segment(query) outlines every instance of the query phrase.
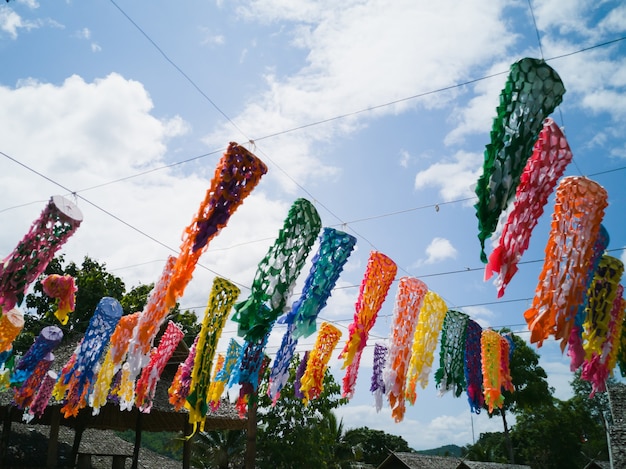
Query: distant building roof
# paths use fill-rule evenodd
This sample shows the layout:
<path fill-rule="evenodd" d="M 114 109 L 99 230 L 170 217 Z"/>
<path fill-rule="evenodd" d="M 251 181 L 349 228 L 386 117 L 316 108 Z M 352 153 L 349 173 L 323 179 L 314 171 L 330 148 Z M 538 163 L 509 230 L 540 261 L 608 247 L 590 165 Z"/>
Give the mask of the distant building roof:
<path fill-rule="evenodd" d="M 483 462 L 463 460 L 455 457 L 444 457 L 411 453 L 398 452 L 390 454 L 377 469 L 530 469 L 530 466 L 524 465 L 495 463 L 491 462 Z"/>

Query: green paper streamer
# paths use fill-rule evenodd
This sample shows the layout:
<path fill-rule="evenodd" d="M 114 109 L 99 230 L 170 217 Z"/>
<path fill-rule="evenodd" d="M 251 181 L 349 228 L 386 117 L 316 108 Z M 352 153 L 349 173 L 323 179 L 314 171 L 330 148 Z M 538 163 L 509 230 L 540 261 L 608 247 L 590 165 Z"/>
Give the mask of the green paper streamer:
<path fill-rule="evenodd" d="M 465 373 L 465 355 L 467 328 L 469 318 L 466 314 L 453 310 L 449 310 L 445 317 L 442 329 L 440 355 L 440 366 L 435 375 L 436 382 L 439 389 L 439 394 L 442 395 L 446 392 L 452 390 L 455 397 L 459 397 L 466 386 Z"/>
<path fill-rule="evenodd" d="M 534 144 L 542 127 L 544 118 L 548 117 L 561 102 L 565 91 L 564 85 L 556 72 L 541 59 L 525 58 L 512 65 L 506 84 L 500 95 L 500 102 L 490 135 L 492 141 L 485 147 L 483 173 L 478 180 L 476 191 L 479 200 L 475 206 L 479 232 L 478 236 L 481 246 L 481 260 L 486 264 L 485 241 L 495 232 L 500 215 L 514 197 L 522 173 L 527 161 L 532 154 Z"/>
<path fill-rule="evenodd" d="M 259 264 L 251 289 L 251 293 L 248 299 L 235 305 L 235 313 L 232 319 L 239 324 L 238 335 L 244 337 L 247 342 L 258 343 L 262 341 L 265 335 L 269 333 L 276 319 L 285 312 L 286 304 L 294 284 L 301 271 L 307 256 L 318 235 L 321 228 L 321 220 L 315 208 L 308 200 L 300 198 L 295 201 L 290 210 L 277 239 L 264 258 Z"/>

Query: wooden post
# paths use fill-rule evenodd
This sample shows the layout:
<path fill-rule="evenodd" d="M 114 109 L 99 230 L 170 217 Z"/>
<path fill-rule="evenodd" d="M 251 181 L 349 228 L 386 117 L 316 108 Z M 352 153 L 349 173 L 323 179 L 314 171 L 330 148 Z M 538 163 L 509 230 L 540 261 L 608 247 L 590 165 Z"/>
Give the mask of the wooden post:
<path fill-rule="evenodd" d="M 9 405 L 3 407 L 4 413 L 3 426 L 2 430 L 2 434 L 0 438 L 0 467 L 2 467 L 6 455 L 11 429 L 11 424 L 12 422 L 11 417 L 11 413 L 12 407 Z"/>
<path fill-rule="evenodd" d="M 78 452 L 79 452 L 82 435 L 86 427 L 86 422 L 88 415 L 89 409 L 83 409 L 78 415 L 76 421 L 74 441 L 73 443 L 71 459 L 71 464 L 75 465 L 77 461 Z"/>
<path fill-rule="evenodd" d="M 56 468 L 58 464 L 58 439 L 60 420 L 60 406 L 51 406 L 49 408 L 51 413 L 51 417 L 49 435 L 49 439 L 46 464 L 46 468 L 51 469 Z"/>
<path fill-rule="evenodd" d="M 183 434 L 184 439 L 183 444 L 183 469 L 190 469 L 191 451 L 191 444 L 193 427 L 192 426 L 187 419 L 185 423 Z"/>
<path fill-rule="evenodd" d="M 135 431 L 135 442 L 133 454 L 132 469 L 138 469 L 139 452 L 141 445 L 142 420 L 142 412 L 140 412 L 138 408 L 136 408 L 137 416 L 136 426 Z"/>
<path fill-rule="evenodd" d="M 256 451 L 257 420 L 257 409 L 258 403 L 257 394 L 256 392 L 249 395 L 247 431 L 247 440 L 245 458 L 245 469 L 255 469 Z"/>

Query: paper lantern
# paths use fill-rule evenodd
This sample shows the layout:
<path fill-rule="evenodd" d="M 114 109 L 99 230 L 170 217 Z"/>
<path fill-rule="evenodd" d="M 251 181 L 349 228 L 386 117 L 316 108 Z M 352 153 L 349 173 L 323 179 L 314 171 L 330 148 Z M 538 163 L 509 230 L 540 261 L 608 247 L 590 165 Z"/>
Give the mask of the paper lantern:
<path fill-rule="evenodd" d="M 179 343 L 182 339 L 184 334 L 180 327 L 170 320 L 165 331 L 147 366 L 143 369 L 140 377 L 137 382 L 135 392 L 136 396 L 135 401 L 137 407 L 144 413 L 149 413 L 151 409 L 156 389 L 157 384 L 164 369 Z"/>
<path fill-rule="evenodd" d="M 186 400 L 190 390 L 191 384 L 191 379 L 196 353 L 199 335 L 195 337 L 194 341 L 184 362 L 180 363 L 177 369 L 176 373 L 168 390 L 169 401 L 175 409 L 175 410 L 180 411 L 186 403 Z"/>
<path fill-rule="evenodd" d="M 39 361 L 30 375 L 19 388 L 15 388 L 13 396 L 13 402 L 17 408 L 22 409 L 22 410 L 30 406 L 45 376 L 48 372 L 54 359 L 54 355 L 50 352 Z"/>
<path fill-rule="evenodd" d="M 402 277 L 399 282 L 393 314 L 393 320 L 391 336 L 391 342 L 387 364 L 384 370 L 384 382 L 393 417 L 396 422 L 402 421 L 405 413 L 405 395 L 407 371 L 411 356 L 410 355 L 419 314 L 428 288 L 424 282 L 412 277 Z"/>
<path fill-rule="evenodd" d="M 428 379 L 434 359 L 434 353 L 437 346 L 439 337 L 445 316 L 448 309 L 444 300 L 434 292 L 428 291 L 425 296 L 422 307 L 419 314 L 417 326 L 415 330 L 411 355 L 407 377 L 407 382 L 405 394 L 406 398 L 413 406 L 417 398 L 416 385 L 418 381 L 424 390 L 428 384 Z"/>
<path fill-rule="evenodd" d="M 53 326 L 48 326 L 43 328 L 33 344 L 25 354 L 19 361 L 15 367 L 11 379 L 12 385 L 17 385 L 26 381 L 35 369 L 38 363 L 42 360 L 59 345 L 63 337 L 63 333 L 60 328 Z"/>
<path fill-rule="evenodd" d="M 75 353 L 75 363 L 60 376 L 59 381 L 67 386 L 66 403 L 61 409 L 66 418 L 77 415 L 80 409 L 87 405 L 86 399 L 88 390 L 94 382 L 96 367 L 107 347 L 111 337 L 123 313 L 122 307 L 116 299 L 109 297 L 105 297 L 100 300 L 90 321 L 82 341 Z"/>
<path fill-rule="evenodd" d="M 208 304 L 206 308 L 197 346 L 191 378 L 190 389 L 187 399 L 189 411 L 189 423 L 195 426 L 199 424 L 202 432 L 204 425 L 204 419 L 209 408 L 208 397 L 208 390 L 210 383 L 211 367 L 218 341 L 230 310 L 240 293 L 240 289 L 226 279 L 215 277 Z"/>
<path fill-rule="evenodd" d="M 318 213 L 312 204 L 305 199 L 297 199 L 292 206 L 275 242 L 259 265 L 251 289 L 251 294 L 247 300 L 235 305 L 235 313 L 232 320 L 238 323 L 238 333 L 249 342 L 262 342 L 271 329 L 276 319 L 283 313 L 294 284 L 300 273 L 307 256 L 321 228 L 321 223 Z"/>
<path fill-rule="evenodd" d="M 585 353 L 582 342 L 582 338 L 583 324 L 586 317 L 586 311 L 588 304 L 588 293 L 601 258 L 609 243 L 609 235 L 604 226 L 600 225 L 597 237 L 594 243 L 592 257 L 584 281 L 585 289 L 584 299 L 578 307 L 574 322 L 568 341 L 568 348 L 567 355 L 571 358 L 570 367 L 571 372 L 577 370 L 583 363 L 585 357 Z"/>
<path fill-rule="evenodd" d="M 27 420 L 28 423 L 33 417 L 41 418 L 49 402 L 53 389 L 58 377 L 54 371 L 48 371 L 45 376 L 28 410 L 29 417 Z"/>
<path fill-rule="evenodd" d="M 12 344 L 24 327 L 24 318 L 22 313 L 16 307 L 5 312 L 0 318 L 0 354 L 12 351 Z M 8 357 L 7 356 L 0 359 L 0 363 L 4 363 Z"/>
<path fill-rule="evenodd" d="M 484 403 L 484 397 L 482 391 L 483 378 L 482 373 L 481 348 L 481 343 L 482 329 L 480 325 L 469 318 L 467 325 L 467 334 L 465 342 L 464 365 L 464 369 L 466 385 L 466 391 L 471 412 L 479 414 Z"/>
<path fill-rule="evenodd" d="M 518 269 L 517 264 L 528 247 L 532 232 L 544 210 L 545 206 L 559 179 L 572 159 L 572 153 L 565 137 L 554 121 L 547 117 L 543 122 L 543 127 L 534 146 L 532 155 L 526 164 L 516 191 L 513 209 L 509 214 L 497 244 L 490 256 L 485 269 L 485 280 L 490 279 L 493 274 L 498 273 L 494 283 L 498 289 L 498 298 L 502 297 L 507 286 Z"/>
<path fill-rule="evenodd" d="M 0 263 L 0 311 L 9 311 L 17 304 L 21 302 L 27 289 L 43 272 L 56 253 L 82 223 L 82 214 L 76 205 L 61 196 L 53 196 L 50 200 L 38 219 L 33 223 L 29 231 L 9 256 Z"/>
<path fill-rule="evenodd" d="M 51 274 L 42 281 L 42 287 L 45 294 L 58 300 L 57 309 L 54 314 L 62 325 L 66 325 L 68 321 L 68 314 L 74 311 L 75 305 L 75 296 L 77 289 L 73 276 L 65 275 Z"/>
<path fill-rule="evenodd" d="M 582 366 L 581 378 L 591 383 L 592 387 L 590 398 L 594 397 L 596 392 L 606 392 L 606 382 L 612 374 L 616 363 L 620 337 L 623 326 L 626 303 L 623 298 L 623 286 L 619 284 L 613 303 L 610 314 L 610 320 L 607 329 L 607 335 L 601 346 L 600 350 L 592 350 L 589 357 L 585 360 Z"/>
<path fill-rule="evenodd" d="M 525 58 L 512 65 L 506 84 L 500 95 L 500 102 L 490 135 L 491 139 L 485 150 L 483 170 L 476 187 L 478 202 L 475 206 L 479 230 L 478 236 L 481 246 L 481 260 L 486 263 L 485 242 L 496 229 L 499 217 L 513 198 L 523 170 L 531 154 L 544 120 L 561 102 L 565 89 L 559 75 L 541 59 Z"/>
<path fill-rule="evenodd" d="M 469 318 L 466 314 L 451 310 L 446 313 L 443 324 L 441 337 L 440 364 L 439 368 L 435 374 L 435 378 L 440 395 L 452 390 L 455 397 L 459 397 L 466 387 L 464 366 L 465 358 L 467 327 Z"/>
<path fill-rule="evenodd" d="M 344 359 L 343 368 L 347 370 L 343 380 L 342 395 L 349 399 L 353 396 L 362 352 L 365 347 L 369 333 L 375 322 L 379 311 L 386 297 L 397 272 L 397 266 L 390 258 L 379 252 L 371 251 L 355 308 L 354 320 L 349 327 L 349 337 L 338 359 Z"/>
<path fill-rule="evenodd" d="M 550 334 L 561 341 L 561 349 L 565 348 L 573 326 L 578 307 L 584 300 L 587 272 L 593 257 L 593 250 L 607 202 L 607 193 L 600 185 L 586 178 L 571 176 L 562 179 L 557 189 L 555 205 L 549 238 L 545 250 L 544 264 L 535 293 L 532 306 L 523 314 L 531 332 L 531 343 L 538 343 L 539 347 Z"/>
<path fill-rule="evenodd" d="M 310 399 L 318 398 L 322 394 L 324 383 L 324 378 L 329 361 L 335 348 L 341 337 L 341 332 L 336 327 L 329 323 L 325 322 L 321 324 L 312 352 L 307 351 L 298 367 L 294 384 L 294 393 L 296 398 L 303 399 L 306 405 Z"/>
<path fill-rule="evenodd" d="M 384 344 L 376 343 L 374 349 L 373 371 L 371 380 L 370 391 L 374 394 L 375 400 L 375 407 L 378 413 L 382 407 L 383 397 L 386 391 L 383 376 L 383 371 L 385 367 L 388 349 Z"/>
<path fill-rule="evenodd" d="M 211 384 L 209 390 L 209 398 L 211 409 L 215 412 L 219 407 L 220 399 L 226 385 L 229 381 L 234 370 L 237 364 L 243 347 L 235 341 L 237 340 L 231 338 L 228 345 L 226 356 L 223 367 L 216 375 L 215 379 Z"/>
<path fill-rule="evenodd" d="M 101 407 L 105 405 L 108 398 L 112 380 L 115 375 L 121 368 L 123 359 L 127 352 L 134 329 L 138 321 L 140 313 L 138 312 L 121 317 L 110 339 L 110 342 L 104 360 L 101 365 L 93 390 L 89 397 L 89 404 L 92 408 L 93 415 L 97 415 Z"/>

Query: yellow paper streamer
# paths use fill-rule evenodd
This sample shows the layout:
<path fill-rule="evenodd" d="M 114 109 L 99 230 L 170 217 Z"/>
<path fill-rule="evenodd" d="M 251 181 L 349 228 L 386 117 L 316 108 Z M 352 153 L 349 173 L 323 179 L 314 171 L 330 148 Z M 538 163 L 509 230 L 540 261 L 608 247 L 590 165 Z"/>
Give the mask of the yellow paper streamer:
<path fill-rule="evenodd" d="M 323 390 L 324 378 L 328 363 L 334 349 L 341 337 L 341 333 L 336 327 L 329 323 L 325 322 L 321 324 L 314 347 L 309 356 L 307 363 L 306 369 L 301 379 L 300 391 L 304 396 L 303 401 L 306 406 L 311 399 L 318 398 Z"/>
<path fill-rule="evenodd" d="M 405 392 L 406 398 L 413 406 L 417 397 L 416 388 L 417 381 L 424 390 L 428 384 L 428 377 L 432 369 L 432 365 L 434 360 L 434 352 L 438 344 L 438 340 L 446 313 L 448 309 L 446 303 L 439 295 L 432 291 L 428 291 L 425 296 L 420 312 L 413 339 L 413 343 L 411 357 L 407 374 L 407 384 Z"/>
<path fill-rule="evenodd" d="M 24 318 L 22 313 L 17 308 L 13 308 L 0 316 L 0 353 L 8 351 L 12 349 L 12 343 L 24 327 Z"/>
<path fill-rule="evenodd" d="M 481 342 L 481 349 L 483 380 L 483 390 L 486 404 L 488 405 L 489 413 L 492 413 L 495 407 L 501 408 L 504 399 L 501 393 L 502 378 L 501 375 L 501 362 L 502 346 L 500 334 L 490 329 L 486 329 L 482 331 Z"/>

